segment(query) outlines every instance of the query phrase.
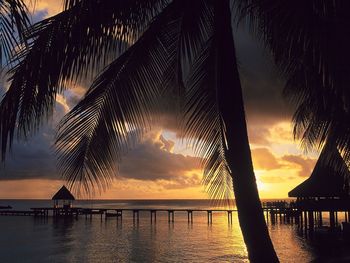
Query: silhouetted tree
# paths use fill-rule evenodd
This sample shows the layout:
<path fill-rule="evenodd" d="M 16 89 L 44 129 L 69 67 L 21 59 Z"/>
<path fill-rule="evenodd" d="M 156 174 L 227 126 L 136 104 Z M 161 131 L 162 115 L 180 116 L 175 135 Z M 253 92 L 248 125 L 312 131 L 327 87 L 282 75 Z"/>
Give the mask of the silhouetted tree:
<path fill-rule="evenodd" d="M 286 79 L 287 83 L 284 91 L 285 97 L 293 102 L 297 107 L 293 120 L 295 124 L 294 129 L 294 136 L 301 139 L 305 149 L 320 148 L 327 142 L 337 146 L 346 162 L 350 162 L 350 116 L 349 112 L 350 98 L 350 90 L 348 86 L 350 82 L 350 51 L 348 47 L 350 43 L 349 14 L 350 2 L 341 0 L 332 1 L 320 0 L 305 1 L 299 0 L 295 1 L 253 0 L 241 1 L 239 0 L 237 6 L 241 13 L 242 17 L 249 17 L 251 27 L 261 38 L 271 52 L 279 69 Z"/>
<path fill-rule="evenodd" d="M 0 126 L 2 154 L 3 160 L 16 132 L 25 137 L 36 131 L 53 108 L 57 94 L 62 93 L 71 82 L 88 75 L 106 65 L 83 98 L 61 122 L 57 139 L 59 162 L 63 175 L 73 186 L 77 183 L 86 191 L 91 191 L 92 187 L 105 188 L 115 176 L 114 162 L 119 160 L 134 139 L 139 139 L 153 121 L 153 116 L 162 111 L 163 98 L 175 95 L 180 99 L 179 108 L 183 115 L 184 137 L 192 140 L 197 154 L 203 157 L 205 181 L 209 186 L 209 192 L 215 197 L 228 197 L 233 183 L 240 224 L 250 260 L 254 262 L 277 262 L 278 260 L 268 233 L 259 198 L 253 168 L 247 133 L 241 86 L 237 67 L 231 23 L 230 0 L 130 0 L 126 1 L 108 0 L 66 0 L 64 12 L 34 25 L 29 32 L 28 43 L 17 55 L 17 64 L 12 70 L 11 85 L 0 106 L 1 120 Z M 323 46 L 324 34 L 317 35 L 317 21 L 327 28 L 326 20 L 336 21 L 340 11 L 336 5 L 339 1 L 328 1 L 236 0 L 235 4 L 239 15 L 251 18 L 250 24 L 272 51 L 277 63 L 288 80 L 287 90 L 298 98 L 299 106 L 295 119 L 300 127 L 315 127 L 316 131 L 304 136 L 309 141 L 324 140 L 334 133 L 327 133 L 329 127 L 341 127 L 333 124 L 334 118 L 344 126 L 343 120 L 328 113 L 330 109 L 348 109 L 335 104 L 340 97 L 347 101 L 346 89 L 337 86 L 335 73 L 338 63 L 328 57 L 327 48 Z M 327 118 L 319 133 L 315 115 Z M 329 91 L 332 95 L 331 103 L 327 101 Z M 333 82 L 332 87 L 327 87 L 330 78 Z M 326 105 L 321 114 L 316 111 Z"/>

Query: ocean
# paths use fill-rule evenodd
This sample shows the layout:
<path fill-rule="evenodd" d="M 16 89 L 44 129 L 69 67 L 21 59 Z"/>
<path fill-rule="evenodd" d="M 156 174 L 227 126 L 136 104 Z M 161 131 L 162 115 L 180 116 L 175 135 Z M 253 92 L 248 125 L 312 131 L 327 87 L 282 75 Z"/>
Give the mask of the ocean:
<path fill-rule="evenodd" d="M 35 218 L 30 216 L 0 216 L 0 262 L 131 262 L 248 262 L 246 250 L 238 223 L 237 213 L 233 212 L 233 224 L 228 224 L 226 212 L 213 212 L 213 223 L 208 225 L 206 212 L 193 212 L 193 224 L 188 224 L 186 212 L 175 212 L 175 223 L 168 223 L 167 212 L 157 212 L 157 221 L 151 224 L 149 212 L 140 212 L 140 220 L 138 224 L 134 224 L 132 218 L 132 212 L 124 212 L 122 222 L 115 218 L 101 219 L 96 215 L 90 220 L 81 215 L 78 220 L 72 219 Z M 279 223 L 274 225 L 268 224 L 271 237 L 281 262 L 350 262 L 350 242 L 338 235 L 330 236 L 315 236 L 306 238 L 300 234 L 296 225 Z M 207 200 L 88 200 L 75 202 L 74 206 L 93 208 L 128 208 L 185 209 L 189 208 L 206 209 L 212 208 L 212 204 Z M 0 200 L 0 205 L 10 205 L 17 210 L 27 210 L 33 207 L 52 207 L 52 200 Z"/>

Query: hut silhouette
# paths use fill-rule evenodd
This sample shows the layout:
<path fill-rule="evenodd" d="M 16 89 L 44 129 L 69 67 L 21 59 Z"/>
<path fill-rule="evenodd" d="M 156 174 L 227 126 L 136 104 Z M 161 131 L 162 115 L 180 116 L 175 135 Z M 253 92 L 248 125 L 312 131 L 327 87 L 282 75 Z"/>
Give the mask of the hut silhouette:
<path fill-rule="evenodd" d="M 66 208 L 71 208 L 74 200 L 75 200 L 75 198 L 69 190 L 64 186 L 62 186 L 58 191 L 52 198 L 53 201 L 54 199 L 54 207 L 57 208 L 61 207 Z"/>
<path fill-rule="evenodd" d="M 348 168 L 336 147 L 328 144 L 323 149 L 311 175 L 308 179 L 301 183 L 288 193 L 288 197 L 295 197 L 303 199 L 306 198 L 338 198 L 345 197 L 349 196 L 349 181 L 350 173 Z"/>
<path fill-rule="evenodd" d="M 328 143 L 323 149 L 310 177 L 303 182 L 288 193 L 288 197 L 297 197 L 296 206 L 301 213 L 301 222 L 304 222 L 305 229 L 309 226 L 309 230 L 313 230 L 315 221 L 319 227 L 323 227 L 322 213 L 325 212 L 329 213 L 330 227 L 333 228 L 338 226 L 338 212 L 345 212 L 345 222 L 342 224 L 348 224 L 350 217 L 349 179 L 350 177 L 350 173 L 347 165 L 336 147 Z"/>

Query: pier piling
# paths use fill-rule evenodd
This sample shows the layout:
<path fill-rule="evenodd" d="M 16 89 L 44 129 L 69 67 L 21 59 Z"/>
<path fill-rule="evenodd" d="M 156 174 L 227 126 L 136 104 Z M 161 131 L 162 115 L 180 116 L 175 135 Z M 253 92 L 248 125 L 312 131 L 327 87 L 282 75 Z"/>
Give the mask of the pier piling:
<path fill-rule="evenodd" d="M 207 214 L 208 224 L 212 224 L 212 211 L 211 210 L 207 210 Z"/>
<path fill-rule="evenodd" d="M 191 210 L 187 210 L 188 223 L 191 223 L 192 225 L 193 221 L 193 211 Z"/>
<path fill-rule="evenodd" d="M 230 209 L 228 212 L 227 210 L 228 222 L 230 224 L 232 224 L 233 220 L 232 219 L 232 212 Z"/>
<path fill-rule="evenodd" d="M 139 223 L 139 210 L 133 210 L 133 222 L 135 225 L 135 220 L 136 218 L 136 222 Z"/>
<path fill-rule="evenodd" d="M 157 211 L 155 210 L 150 210 L 150 214 L 151 224 L 153 223 L 153 219 L 154 217 L 154 221 L 156 224 L 157 214 L 156 215 Z"/>
<path fill-rule="evenodd" d="M 168 210 L 168 220 L 169 224 L 170 222 L 174 223 L 174 210 Z"/>

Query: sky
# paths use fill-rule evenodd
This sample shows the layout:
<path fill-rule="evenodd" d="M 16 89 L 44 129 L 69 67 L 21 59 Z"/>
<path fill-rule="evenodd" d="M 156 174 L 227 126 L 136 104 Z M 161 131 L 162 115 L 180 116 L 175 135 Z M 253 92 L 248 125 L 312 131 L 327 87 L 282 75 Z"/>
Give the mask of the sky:
<path fill-rule="evenodd" d="M 261 198 L 286 198 L 289 191 L 309 176 L 316 162 L 317 153 L 306 154 L 300 147 L 300 142 L 293 140 L 291 119 L 293 112 L 293 107 L 282 96 L 284 81 L 273 66 L 272 59 L 259 42 L 250 35 L 245 29 L 240 28 L 234 30 L 234 35 L 246 110 L 249 137 L 253 160 L 254 169 Z M 115 180 L 105 192 L 98 193 L 92 198 L 103 199 L 174 199 L 183 198 L 188 199 L 209 198 L 201 181 L 202 173 L 199 163 L 199 158 L 195 157 L 191 149 L 178 138 L 179 130 L 170 118 L 162 118 L 156 126 L 133 148 L 123 157 Z M 24 142 L 15 142 L 12 154 L 0 170 L 0 198 L 7 199 L 17 198 L 22 199 L 49 199 L 64 184 L 56 167 L 53 145 L 56 128 L 59 121 L 77 102 L 83 95 L 88 86 L 84 84 L 75 86 L 64 94 L 57 97 L 57 105 L 51 120 L 33 137 Z M 62 6 L 59 0 L 38 0 L 36 4 L 33 19 L 38 20 L 55 14 L 61 10 Z M 7 84 L 3 83 L 2 91 L 6 89 Z"/>

